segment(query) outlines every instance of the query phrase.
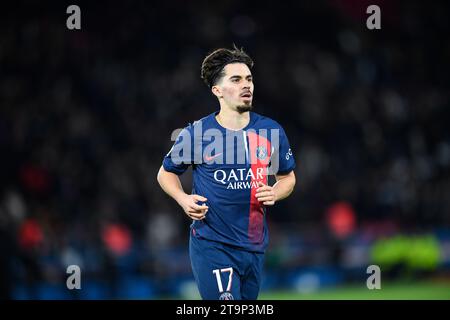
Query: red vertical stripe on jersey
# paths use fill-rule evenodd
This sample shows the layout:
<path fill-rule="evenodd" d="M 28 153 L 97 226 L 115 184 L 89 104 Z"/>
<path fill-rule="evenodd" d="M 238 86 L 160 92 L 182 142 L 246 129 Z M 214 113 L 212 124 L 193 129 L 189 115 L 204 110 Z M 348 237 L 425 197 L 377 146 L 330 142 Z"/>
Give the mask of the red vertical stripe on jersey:
<path fill-rule="evenodd" d="M 263 240 L 263 223 L 264 209 L 262 203 L 259 202 L 256 197 L 256 193 L 258 181 L 260 181 L 267 185 L 267 168 L 270 160 L 271 152 L 271 144 L 268 139 L 249 130 L 247 133 L 249 144 L 248 153 L 249 151 L 249 160 L 251 164 L 251 169 L 254 175 L 251 181 L 251 188 L 248 232 L 249 240 L 253 243 L 261 243 Z"/>

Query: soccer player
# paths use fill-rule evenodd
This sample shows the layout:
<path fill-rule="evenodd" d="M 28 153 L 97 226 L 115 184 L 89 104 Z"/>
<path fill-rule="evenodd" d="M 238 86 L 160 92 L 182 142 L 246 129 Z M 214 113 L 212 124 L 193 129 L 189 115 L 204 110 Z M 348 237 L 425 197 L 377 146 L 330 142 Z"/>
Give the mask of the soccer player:
<path fill-rule="evenodd" d="M 268 232 L 266 218 L 268 208 L 291 194 L 296 181 L 294 173 L 295 164 L 288 140 L 282 127 L 275 121 L 251 111 L 254 88 L 252 73 L 253 61 L 243 50 L 235 47 L 231 49 L 217 49 L 204 59 L 201 69 L 201 76 L 218 100 L 221 109 L 189 125 L 181 131 L 173 147 L 165 157 L 158 173 L 158 181 L 163 190 L 177 202 L 191 219 L 189 251 L 193 273 L 202 298 L 208 300 L 257 299 L 260 287 L 265 250 L 268 244 Z M 178 176 L 185 172 L 191 164 L 193 169 L 193 187 L 192 194 L 185 193 Z M 272 187 L 268 183 L 268 174 L 275 174 L 276 182 Z"/>

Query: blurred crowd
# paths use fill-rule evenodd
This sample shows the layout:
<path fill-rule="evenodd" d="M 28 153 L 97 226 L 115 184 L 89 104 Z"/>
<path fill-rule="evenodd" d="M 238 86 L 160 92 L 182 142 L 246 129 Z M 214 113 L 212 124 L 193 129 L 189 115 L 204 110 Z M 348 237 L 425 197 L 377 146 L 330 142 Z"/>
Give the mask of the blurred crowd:
<path fill-rule="evenodd" d="M 382 30 L 367 30 L 366 25 L 365 1 L 323 1 L 313 2 L 288 1 L 278 5 L 229 1 L 211 4 L 205 1 L 150 4 L 144 1 L 114 3 L 105 7 L 100 4 L 81 5 L 82 30 L 70 31 L 65 27 L 66 7 L 45 5 L 34 1 L 0 12 L 0 227 L 1 245 L 0 281 L 3 297 L 10 296 L 16 284 L 65 281 L 65 266 L 78 263 L 88 275 L 113 282 L 124 273 L 137 273 L 161 279 L 172 273 L 190 274 L 188 259 L 180 259 L 187 253 L 188 220 L 174 202 L 160 190 L 155 178 L 163 157 L 172 145 L 171 132 L 218 109 L 218 103 L 200 79 L 200 66 L 204 56 L 217 47 L 242 46 L 255 61 L 255 111 L 275 119 L 284 126 L 296 157 L 298 183 L 293 195 L 270 210 L 268 218 L 274 241 L 287 230 L 292 237 L 301 237 L 313 231 L 325 237 L 333 222 L 326 218 L 331 209 L 343 202 L 349 207 L 356 230 L 379 223 L 403 230 L 416 231 L 450 226 L 450 135 L 447 125 L 450 118 L 449 63 L 450 54 L 448 4 L 439 2 L 381 1 Z M 181 178 L 186 190 L 190 190 L 191 176 L 190 172 Z M 164 255 L 177 249 L 181 255 Z M 124 254 L 133 257 L 121 264 Z"/>

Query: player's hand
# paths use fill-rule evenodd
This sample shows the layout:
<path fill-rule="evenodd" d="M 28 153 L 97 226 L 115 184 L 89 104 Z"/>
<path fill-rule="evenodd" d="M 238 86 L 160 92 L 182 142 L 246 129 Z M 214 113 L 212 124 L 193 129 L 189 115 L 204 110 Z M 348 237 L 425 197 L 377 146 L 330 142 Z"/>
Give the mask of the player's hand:
<path fill-rule="evenodd" d="M 274 205 L 275 203 L 275 192 L 273 187 L 271 186 L 266 185 L 260 181 L 258 183 L 259 188 L 256 190 L 256 194 L 255 195 L 258 201 L 263 203 L 263 205 L 270 206 Z"/>
<path fill-rule="evenodd" d="M 191 195 L 186 194 L 179 200 L 179 204 L 183 209 L 184 211 L 191 219 L 196 220 L 200 220 L 204 219 L 209 207 L 205 204 L 201 206 L 196 203 L 199 202 L 203 202 L 207 201 L 207 198 L 195 194 Z"/>

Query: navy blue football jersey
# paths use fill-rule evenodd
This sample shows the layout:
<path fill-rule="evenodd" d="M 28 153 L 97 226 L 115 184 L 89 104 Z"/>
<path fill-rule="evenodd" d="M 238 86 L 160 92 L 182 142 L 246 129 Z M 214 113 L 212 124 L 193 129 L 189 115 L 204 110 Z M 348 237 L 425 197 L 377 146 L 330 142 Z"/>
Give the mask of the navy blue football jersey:
<path fill-rule="evenodd" d="M 179 175 L 185 172 L 190 165 L 193 169 L 193 183 L 192 194 L 196 194 L 206 197 L 209 209 L 204 220 L 194 220 L 191 226 L 192 232 L 196 236 L 230 245 L 254 252 L 264 252 L 268 243 L 268 234 L 266 218 L 266 207 L 258 201 L 255 195 L 258 187 L 258 182 L 268 183 L 268 174 L 287 174 L 295 168 L 295 163 L 288 139 L 282 127 L 276 121 L 250 111 L 250 120 L 247 126 L 241 130 L 230 130 L 223 127 L 216 121 L 216 112 L 189 125 L 180 132 L 172 148 L 163 160 L 163 166 L 166 171 Z"/>

